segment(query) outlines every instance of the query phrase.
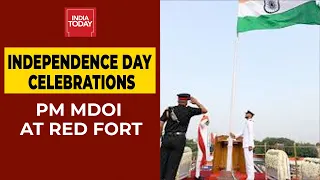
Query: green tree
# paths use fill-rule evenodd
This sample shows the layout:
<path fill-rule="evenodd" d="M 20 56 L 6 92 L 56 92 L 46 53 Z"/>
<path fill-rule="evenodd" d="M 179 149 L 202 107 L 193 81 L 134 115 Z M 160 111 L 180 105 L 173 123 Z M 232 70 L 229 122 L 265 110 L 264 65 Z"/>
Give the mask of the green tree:
<path fill-rule="evenodd" d="M 272 149 L 274 149 L 276 144 L 284 144 L 284 146 L 291 146 L 289 147 L 285 147 L 285 151 L 289 157 L 293 157 L 294 155 L 294 149 L 293 147 L 295 142 L 294 141 L 287 138 L 283 138 L 267 137 L 260 142 L 260 141 L 255 141 L 255 145 L 264 145 L 266 142 L 267 146 L 267 150 Z M 297 156 L 300 157 L 316 157 L 318 156 L 318 152 L 315 145 L 308 143 L 296 143 L 297 151 Z M 255 153 L 258 154 L 263 154 L 264 152 L 264 147 L 258 147 L 256 148 L 255 149 Z M 309 146 L 307 147 L 302 147 L 304 146 Z"/>
<path fill-rule="evenodd" d="M 270 146 L 274 146 L 278 143 L 279 144 L 284 144 L 284 146 L 292 146 L 294 145 L 294 141 L 287 138 L 278 138 L 272 137 L 268 137 L 264 139 L 263 139 L 262 143 L 264 144 L 265 142 L 267 145 L 267 150 L 270 149 L 274 149 L 274 147 L 270 147 Z M 294 151 L 293 147 L 285 147 L 285 151 L 287 154 L 287 155 L 291 157 L 294 156 Z"/>
<path fill-rule="evenodd" d="M 191 148 L 193 155 L 193 157 L 195 157 L 197 153 L 197 149 L 198 151 L 197 146 L 197 142 L 195 142 L 195 141 L 191 139 L 187 139 L 186 142 L 186 146 Z"/>
<path fill-rule="evenodd" d="M 312 144 L 308 143 L 297 143 L 297 156 L 300 157 L 318 157 L 318 152 L 316 146 Z M 302 147 L 304 146 L 309 146 L 307 147 Z"/>
<path fill-rule="evenodd" d="M 257 147 L 254 149 L 254 153 L 257 154 L 264 154 L 265 152 L 265 151 L 264 147 Z M 255 140 L 254 142 L 255 146 L 260 146 L 264 145 L 264 143 L 260 141 Z"/>

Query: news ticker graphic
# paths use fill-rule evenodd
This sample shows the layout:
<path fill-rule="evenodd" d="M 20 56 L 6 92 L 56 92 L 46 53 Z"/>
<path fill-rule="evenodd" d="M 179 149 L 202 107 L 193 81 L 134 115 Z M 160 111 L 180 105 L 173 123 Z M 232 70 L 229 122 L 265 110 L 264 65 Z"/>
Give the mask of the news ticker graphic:
<path fill-rule="evenodd" d="M 97 27 L 96 18 L 96 8 L 91 8 L 87 7 L 89 8 L 65 8 L 65 37 L 96 37 L 96 31 Z"/>
<path fill-rule="evenodd" d="M 156 48 L 95 48 L 89 47 L 75 48 L 71 48 L 49 47 L 51 48 L 35 47 L 31 48 L 25 47 L 16 48 L 12 47 L 5 47 L 5 94 L 156 94 Z"/>

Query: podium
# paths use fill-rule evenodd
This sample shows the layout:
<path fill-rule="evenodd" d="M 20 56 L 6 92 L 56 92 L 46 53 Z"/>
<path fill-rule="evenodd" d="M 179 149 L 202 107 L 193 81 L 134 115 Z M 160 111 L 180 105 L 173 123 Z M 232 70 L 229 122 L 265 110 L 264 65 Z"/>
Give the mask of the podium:
<path fill-rule="evenodd" d="M 228 137 L 230 136 L 217 136 L 215 140 L 214 149 L 214 154 L 213 163 L 212 161 L 213 166 L 212 169 L 213 173 L 218 173 L 218 172 L 226 170 L 227 163 L 228 143 Z M 232 163 L 232 167 L 233 171 L 241 173 L 246 173 L 245 164 L 244 154 L 242 146 L 242 140 L 234 140 L 233 142 Z"/>

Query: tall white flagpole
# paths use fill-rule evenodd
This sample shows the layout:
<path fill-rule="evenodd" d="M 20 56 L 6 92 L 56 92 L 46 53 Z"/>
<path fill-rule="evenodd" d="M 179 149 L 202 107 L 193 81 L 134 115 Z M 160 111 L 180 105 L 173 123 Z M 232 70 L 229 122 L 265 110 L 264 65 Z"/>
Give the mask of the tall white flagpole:
<path fill-rule="evenodd" d="M 228 140 L 227 159 L 227 164 L 226 171 L 232 171 L 232 160 L 233 142 L 233 138 L 230 137 L 230 133 L 232 132 L 232 120 L 234 117 L 235 96 L 236 90 L 236 74 L 237 66 L 238 54 L 239 40 L 238 31 L 236 34 L 236 39 L 234 45 L 234 50 L 233 69 L 232 83 L 231 96 L 231 103 L 230 107 L 229 124 L 229 136 Z M 239 12 L 239 4 L 236 6 L 238 7 L 237 9 Z M 237 14 L 238 16 L 238 11 Z M 237 19 L 238 21 L 238 18 Z"/>
<path fill-rule="evenodd" d="M 238 33 L 235 42 L 235 46 L 233 64 L 233 70 L 232 83 L 231 102 L 230 112 L 229 121 L 229 133 L 233 132 L 232 131 L 232 121 L 234 117 L 235 96 L 236 88 L 236 75 L 238 55 L 238 48 L 239 40 Z M 232 156 L 233 144 L 233 140 L 229 135 L 228 141 L 228 145 L 227 162 L 227 166 L 226 171 L 232 171 Z"/>

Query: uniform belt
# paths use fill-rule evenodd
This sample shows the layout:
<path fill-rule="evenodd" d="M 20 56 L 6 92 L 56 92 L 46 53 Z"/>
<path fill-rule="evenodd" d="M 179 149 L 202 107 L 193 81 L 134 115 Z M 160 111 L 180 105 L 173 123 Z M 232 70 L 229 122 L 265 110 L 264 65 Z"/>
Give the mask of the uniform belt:
<path fill-rule="evenodd" d="M 165 134 L 169 135 L 185 135 L 185 133 L 183 132 L 169 132 Z"/>

